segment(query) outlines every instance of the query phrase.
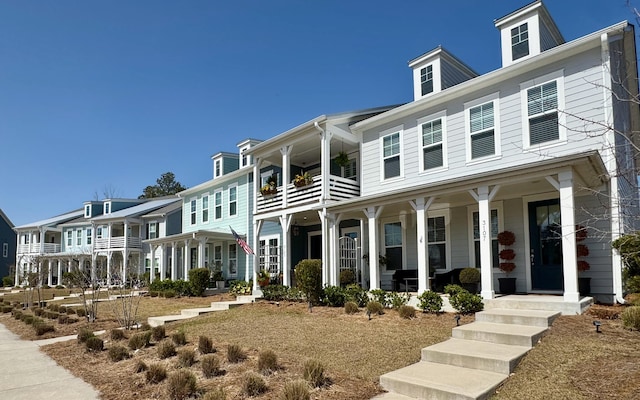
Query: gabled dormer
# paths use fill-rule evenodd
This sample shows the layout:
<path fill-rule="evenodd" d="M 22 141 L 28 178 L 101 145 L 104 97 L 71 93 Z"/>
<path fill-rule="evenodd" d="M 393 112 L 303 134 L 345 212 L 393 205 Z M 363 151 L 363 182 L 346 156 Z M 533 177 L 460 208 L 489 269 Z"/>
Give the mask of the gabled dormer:
<path fill-rule="evenodd" d="M 504 67 L 537 55 L 544 51 L 564 43 L 565 41 L 557 26 L 541 0 L 537 0 L 495 21 L 495 26 L 500 30 L 502 54 L 502 66 Z"/>
<path fill-rule="evenodd" d="M 442 45 L 410 61 L 409 66 L 413 71 L 414 93 L 414 100 L 418 100 L 433 93 L 437 93 L 447 88 L 478 76 L 478 74 L 465 64 L 442 47 Z"/>
<path fill-rule="evenodd" d="M 213 180 L 233 171 L 237 170 L 239 166 L 239 155 L 237 154 L 225 152 L 219 152 L 211 157 L 213 161 Z"/>
<path fill-rule="evenodd" d="M 84 213 L 84 218 L 91 218 L 102 214 L 103 210 L 103 203 L 100 201 L 86 201 L 88 202 L 84 202 L 84 207 L 83 205 Z"/>
<path fill-rule="evenodd" d="M 247 152 L 250 148 L 262 142 L 261 140 L 253 139 L 246 139 L 237 144 L 239 151 L 239 168 L 244 168 L 248 167 L 252 165 L 252 158 Z"/>

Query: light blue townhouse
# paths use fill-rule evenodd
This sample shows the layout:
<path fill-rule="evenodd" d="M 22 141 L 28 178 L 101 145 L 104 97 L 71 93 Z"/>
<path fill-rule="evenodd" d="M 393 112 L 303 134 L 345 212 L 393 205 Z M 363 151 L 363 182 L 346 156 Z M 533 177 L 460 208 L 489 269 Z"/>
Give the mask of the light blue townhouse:
<path fill-rule="evenodd" d="M 252 214 L 254 198 L 253 172 L 253 158 L 247 152 L 261 141 L 248 139 L 237 144 L 238 152 L 219 152 L 212 156 L 214 178 L 179 193 L 182 226 L 180 232 L 145 240 L 154 255 L 150 258 L 156 260 L 151 272 L 152 279 L 188 279 L 188 270 L 195 268 L 219 269 L 226 280 L 251 280 L 253 275 L 253 256 L 244 251 L 232 234 L 231 228 L 253 249 L 252 232 Z"/>

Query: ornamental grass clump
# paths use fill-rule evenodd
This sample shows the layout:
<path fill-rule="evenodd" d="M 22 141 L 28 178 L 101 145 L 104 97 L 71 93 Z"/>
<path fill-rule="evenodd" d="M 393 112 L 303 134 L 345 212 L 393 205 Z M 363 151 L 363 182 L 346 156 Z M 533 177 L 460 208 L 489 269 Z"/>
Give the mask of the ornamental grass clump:
<path fill-rule="evenodd" d="M 306 381 L 302 380 L 294 380 L 296 381 L 287 382 L 284 387 L 281 395 L 279 400 L 310 400 L 310 396 L 309 385 Z"/>
<path fill-rule="evenodd" d="M 356 302 L 352 301 L 349 301 L 345 303 L 344 309 L 346 314 L 354 314 L 358 312 L 359 310 L 358 304 Z"/>
<path fill-rule="evenodd" d="M 156 363 L 148 366 L 148 368 L 146 371 L 146 380 L 148 383 L 155 384 L 162 382 L 167 376 L 167 372 L 165 367 L 160 364 Z"/>
<path fill-rule="evenodd" d="M 109 335 L 111 339 L 111 340 L 116 341 L 124 340 L 126 337 L 124 331 L 121 329 L 114 328 L 109 331 Z"/>
<path fill-rule="evenodd" d="M 103 351 L 104 347 L 104 343 L 102 339 L 95 336 L 88 338 L 85 343 L 86 350 L 90 352 L 99 352 Z"/>
<path fill-rule="evenodd" d="M 277 356 L 275 352 L 271 350 L 264 350 L 259 353 L 258 360 L 258 369 L 262 374 L 267 375 L 274 372 L 278 369 L 278 365 Z"/>
<path fill-rule="evenodd" d="M 239 345 L 235 344 L 231 344 L 228 346 L 227 353 L 227 360 L 231 363 L 238 363 L 244 361 L 247 357 L 246 353 L 245 353 Z"/>
<path fill-rule="evenodd" d="M 370 301 L 366 306 L 367 312 L 371 315 L 380 315 L 384 314 L 384 308 L 382 304 L 380 302 L 376 301 Z"/>
<path fill-rule="evenodd" d="M 227 398 L 226 393 L 223 388 L 219 387 L 217 387 L 212 390 L 206 393 L 202 399 L 203 400 L 226 400 Z"/>
<path fill-rule="evenodd" d="M 133 372 L 136 373 L 140 373 L 148 370 L 148 366 L 147 365 L 144 361 L 138 359 L 134 365 Z"/>
<path fill-rule="evenodd" d="M 165 327 L 162 325 L 151 328 L 151 331 L 154 341 L 158 342 L 165 338 L 166 334 Z"/>
<path fill-rule="evenodd" d="M 168 379 L 167 388 L 169 399 L 174 400 L 181 400 L 189 398 L 197 393 L 197 383 L 196 376 L 191 371 L 182 369 L 184 370 L 179 370 L 171 374 Z"/>
<path fill-rule="evenodd" d="M 220 359 L 216 356 L 212 354 L 207 354 L 201 358 L 201 367 L 203 374 L 206 378 L 209 378 L 220 375 L 222 371 L 221 372 L 220 365 L 221 367 Z"/>
<path fill-rule="evenodd" d="M 416 315 L 415 308 L 411 306 L 407 305 L 403 305 L 398 308 L 398 312 L 400 316 L 401 317 L 405 319 L 411 319 L 415 318 Z"/>
<path fill-rule="evenodd" d="M 180 367 L 187 368 L 191 366 L 196 362 L 195 356 L 195 351 L 191 349 L 183 349 L 178 352 L 178 366 Z"/>
<path fill-rule="evenodd" d="M 305 362 L 303 372 L 304 379 L 313 387 L 320 387 L 324 385 L 326 381 L 325 372 L 325 368 L 323 364 L 319 361 L 314 359 L 310 359 Z"/>
<path fill-rule="evenodd" d="M 214 353 L 215 351 L 212 341 L 209 337 L 201 335 L 198 340 L 198 350 L 201 354 L 205 354 Z"/>
<path fill-rule="evenodd" d="M 267 391 L 267 385 L 265 381 L 261 376 L 253 372 L 249 372 L 244 375 L 242 382 L 242 389 L 243 393 L 249 396 L 256 396 L 261 394 Z"/>
<path fill-rule="evenodd" d="M 186 336 L 184 332 L 180 331 L 174 333 L 170 336 L 174 344 L 178 346 L 187 344 L 186 343 Z"/>
<path fill-rule="evenodd" d="M 165 359 L 176 355 L 176 350 L 174 344 L 170 341 L 166 340 L 161 342 L 157 345 L 157 353 L 159 358 L 161 359 Z"/>
<path fill-rule="evenodd" d="M 85 328 L 81 328 L 78 332 L 77 339 L 79 343 L 85 343 L 90 337 L 94 337 L 95 336 L 93 332 L 89 329 Z"/>
<path fill-rule="evenodd" d="M 127 348 L 123 346 L 119 345 L 115 345 L 115 346 L 110 347 L 108 351 L 108 355 L 111 361 L 115 362 L 122 361 L 122 360 L 130 358 L 130 354 Z"/>
<path fill-rule="evenodd" d="M 622 312 L 621 317 L 624 326 L 632 330 L 640 330 L 640 306 L 632 306 L 628 307 Z"/>
<path fill-rule="evenodd" d="M 128 344 L 129 348 L 133 350 L 138 350 L 143 348 L 149 346 L 150 342 L 151 334 L 150 332 L 141 332 L 137 333 L 130 337 Z"/>

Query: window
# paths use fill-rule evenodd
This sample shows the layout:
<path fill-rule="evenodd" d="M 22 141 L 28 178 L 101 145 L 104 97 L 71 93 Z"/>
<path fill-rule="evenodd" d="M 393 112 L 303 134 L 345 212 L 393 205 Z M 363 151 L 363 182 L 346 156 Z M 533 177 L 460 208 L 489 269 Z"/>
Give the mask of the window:
<path fill-rule="evenodd" d="M 469 125 L 470 137 L 471 159 L 476 159 L 496 154 L 496 145 L 494 117 L 494 102 L 492 101 L 470 108 L 469 111 Z"/>
<path fill-rule="evenodd" d="M 491 209 L 490 212 L 490 230 L 492 250 L 492 266 L 496 269 L 499 265 L 499 250 L 497 238 L 499 231 L 499 224 L 498 209 Z M 479 219 L 479 212 L 474 210 L 472 214 L 473 232 L 474 253 L 475 267 L 480 269 L 480 242 L 481 232 L 484 232 L 484 229 L 481 229 Z"/>
<path fill-rule="evenodd" d="M 529 129 L 529 140 L 531 145 L 538 144 L 559 139 L 558 108 L 558 92 L 556 80 L 531 88 L 527 90 L 527 106 Z"/>
<path fill-rule="evenodd" d="M 431 65 L 428 66 L 420 70 L 421 92 L 423 96 L 432 92 L 433 92 L 433 69 Z"/>
<path fill-rule="evenodd" d="M 218 177 L 221 176 L 222 167 L 221 164 L 222 164 L 221 160 L 215 160 L 214 165 L 215 165 L 214 170 L 214 177 Z"/>
<path fill-rule="evenodd" d="M 30 234 L 24 234 L 23 237 L 23 243 L 26 244 L 30 244 Z"/>
<path fill-rule="evenodd" d="M 437 119 L 421 124 L 422 134 L 422 156 L 423 170 L 426 170 L 441 167 L 444 165 L 443 137 L 443 124 L 442 119 Z"/>
<path fill-rule="evenodd" d="M 402 269 L 403 267 L 402 249 L 403 237 L 402 226 L 400 222 L 390 223 L 384 224 L 384 242 L 385 246 L 386 268 L 388 270 L 393 270 Z"/>
<path fill-rule="evenodd" d="M 529 55 L 528 32 L 528 27 L 527 22 L 521 25 L 512 29 L 511 30 L 512 57 L 513 61 Z"/>
<path fill-rule="evenodd" d="M 220 268 L 221 271 L 222 269 L 222 245 L 218 244 L 214 244 L 213 249 L 213 266 L 216 268 Z"/>
<path fill-rule="evenodd" d="M 349 159 L 347 164 L 343 166 L 342 167 L 342 177 L 347 178 L 345 179 L 357 180 L 357 161 L 354 157 L 353 159 Z"/>
<path fill-rule="evenodd" d="M 104 214 L 110 214 L 111 208 L 111 204 L 110 202 L 106 202 L 104 205 Z"/>
<path fill-rule="evenodd" d="M 82 246 L 82 230 L 77 230 L 76 233 L 76 245 L 78 246 Z"/>
<path fill-rule="evenodd" d="M 240 151 L 240 168 L 245 167 L 249 165 L 249 156 L 244 153 L 249 149 L 248 145 L 247 147 L 243 147 Z"/>
<path fill-rule="evenodd" d="M 158 223 L 156 222 L 152 222 L 147 224 L 147 239 L 154 239 L 158 238 Z"/>
<path fill-rule="evenodd" d="M 209 219 L 209 198 L 208 194 L 204 194 L 206 195 L 203 195 L 201 200 L 202 202 L 202 222 L 204 223 L 208 223 Z"/>
<path fill-rule="evenodd" d="M 4 258 L 8 258 L 8 243 L 3 243 L 2 253 L 3 257 Z"/>
<path fill-rule="evenodd" d="M 234 276 L 237 274 L 237 244 L 235 243 L 231 243 L 228 247 L 228 255 L 229 275 Z"/>
<path fill-rule="evenodd" d="M 446 225 L 445 216 L 435 216 L 427 219 L 427 242 L 428 246 L 427 248 L 429 260 L 429 266 L 430 270 L 443 269 L 447 269 L 446 232 Z"/>
<path fill-rule="evenodd" d="M 72 237 L 73 233 L 71 230 L 68 230 L 67 233 L 67 246 L 72 246 L 73 241 Z"/>
<path fill-rule="evenodd" d="M 233 216 L 237 215 L 237 188 L 236 186 L 232 186 L 228 188 L 229 206 L 229 216 Z"/>
<path fill-rule="evenodd" d="M 382 147 L 383 179 L 387 179 L 401 176 L 401 161 L 400 152 L 401 154 L 400 132 L 396 132 L 382 137 Z"/>
<path fill-rule="evenodd" d="M 218 191 L 214 193 L 214 207 L 215 219 L 217 220 L 222 218 L 222 191 Z"/>
<path fill-rule="evenodd" d="M 195 225 L 196 223 L 196 212 L 197 206 L 195 198 L 190 201 L 190 223 L 191 225 Z"/>
<path fill-rule="evenodd" d="M 96 230 L 96 235 L 97 239 L 102 239 L 103 235 L 103 228 L 101 227 L 97 227 Z"/>
<path fill-rule="evenodd" d="M 91 205 L 85 205 L 84 212 L 84 217 L 87 218 L 91 217 Z"/>
<path fill-rule="evenodd" d="M 259 241 L 259 249 L 258 253 L 259 259 L 259 268 L 268 270 L 272 277 L 280 273 L 280 256 L 279 237 L 272 237 L 270 238 L 264 238 Z"/>
<path fill-rule="evenodd" d="M 87 228 L 86 231 L 86 241 L 87 245 L 91 245 L 92 243 L 92 230 L 91 228 Z"/>

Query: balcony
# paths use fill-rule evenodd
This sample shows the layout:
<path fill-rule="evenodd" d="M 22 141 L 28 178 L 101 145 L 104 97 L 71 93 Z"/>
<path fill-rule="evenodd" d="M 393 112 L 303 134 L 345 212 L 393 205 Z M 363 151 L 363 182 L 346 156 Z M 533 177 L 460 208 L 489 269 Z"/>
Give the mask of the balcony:
<path fill-rule="evenodd" d="M 117 249 L 121 249 L 125 247 L 125 236 L 118 236 L 110 238 L 110 246 L 109 243 L 109 239 L 107 238 L 95 239 L 94 250 Z M 133 249 L 142 249 L 142 244 L 141 239 L 137 237 L 127 237 L 127 247 Z"/>
<path fill-rule="evenodd" d="M 41 251 L 41 243 L 33 243 L 31 244 L 19 244 L 17 251 L 20 254 L 28 254 L 32 253 L 41 254 L 46 254 L 59 253 L 61 250 L 61 245 L 53 243 L 44 243 Z"/>
<path fill-rule="evenodd" d="M 293 207 L 316 203 L 320 202 L 322 191 L 321 176 L 315 176 L 311 184 L 301 187 L 295 187 L 292 183 L 287 184 L 287 207 Z M 359 183 L 351 179 L 344 178 L 337 176 L 329 175 L 329 198 L 333 200 L 341 200 L 353 198 L 359 196 L 360 192 L 360 188 Z M 269 195 L 263 195 L 257 192 L 256 204 L 257 213 L 261 213 L 283 209 L 283 189 L 281 185 L 275 194 Z"/>

